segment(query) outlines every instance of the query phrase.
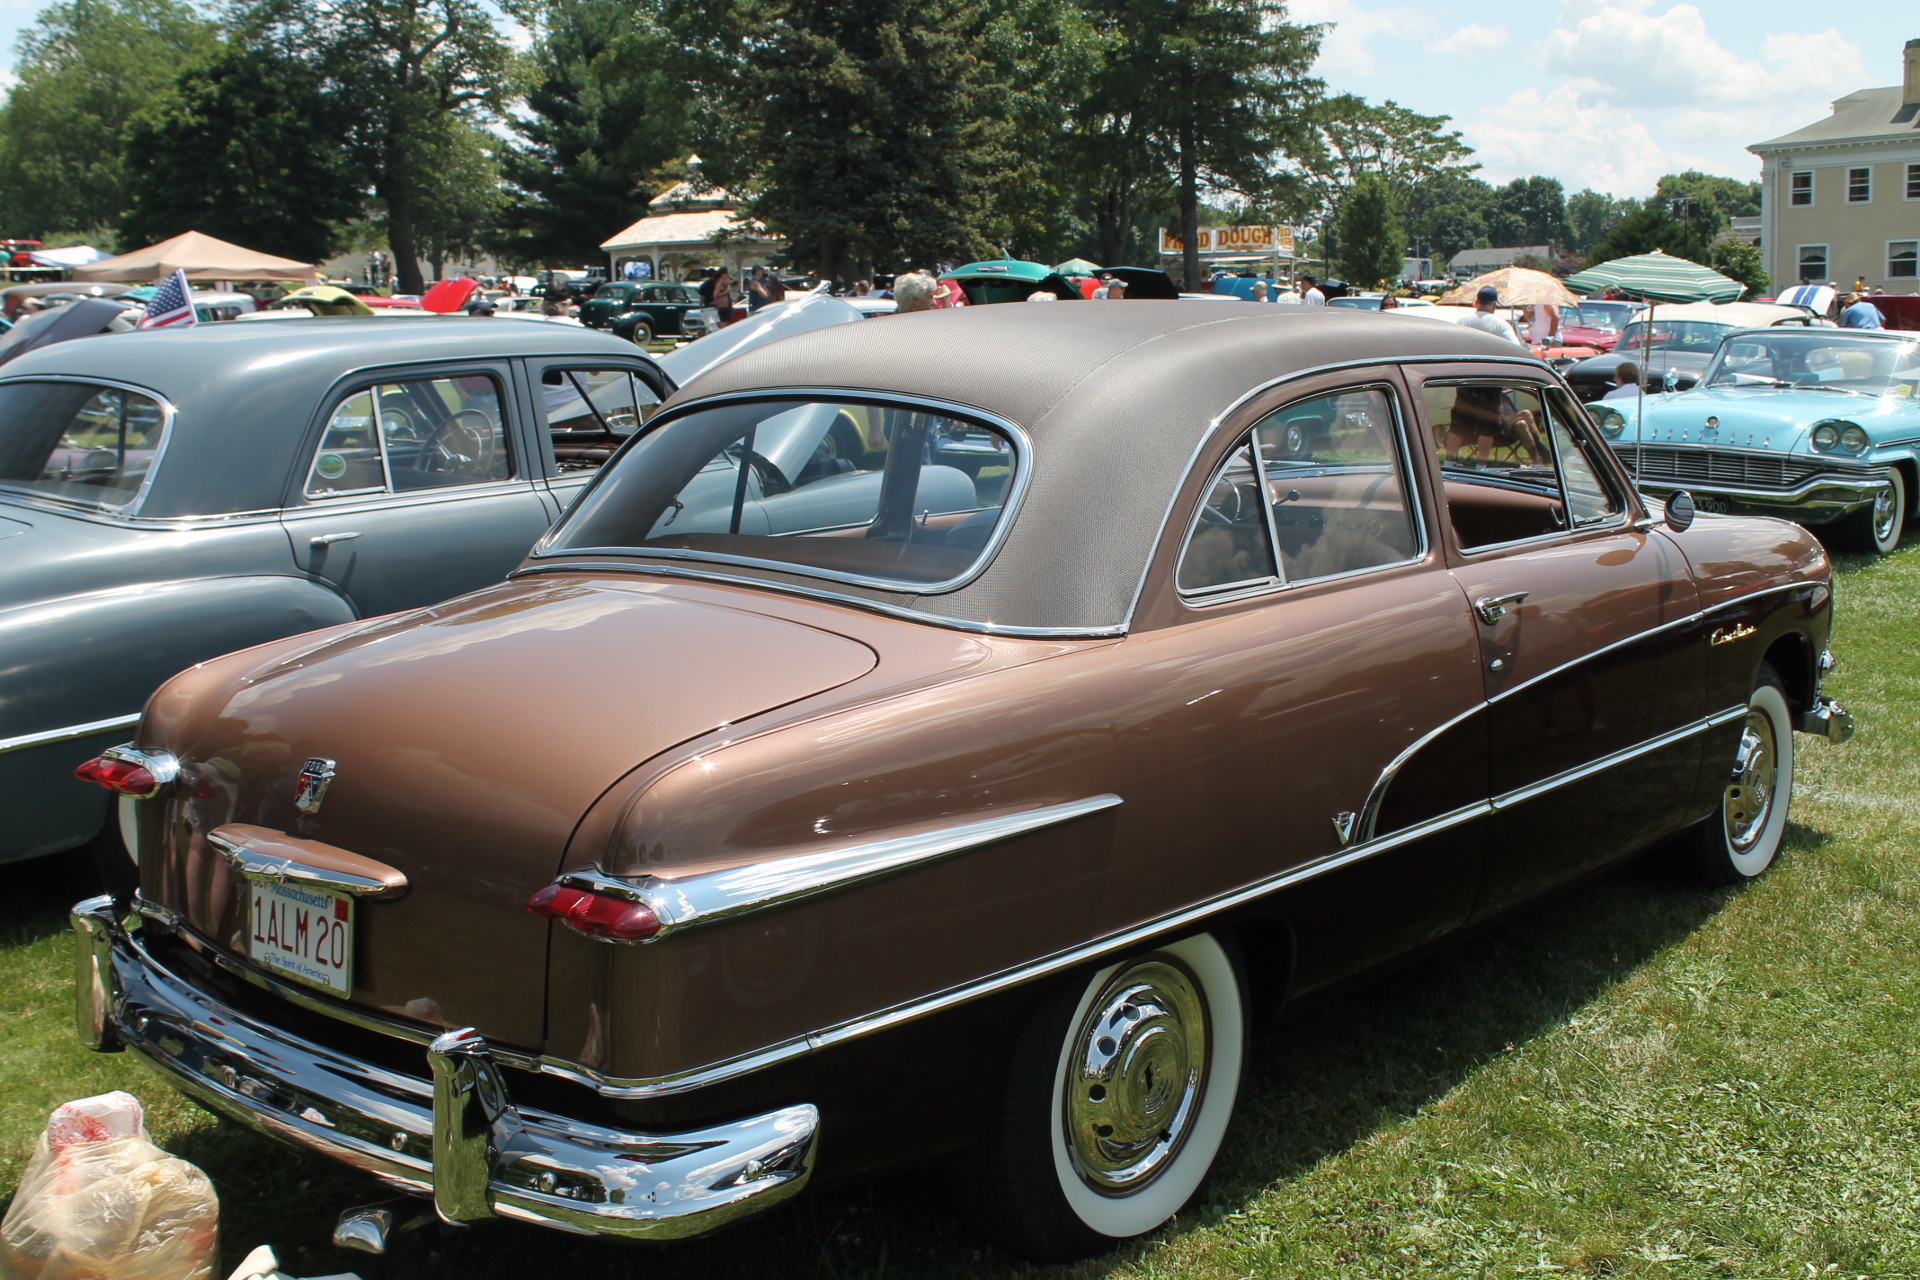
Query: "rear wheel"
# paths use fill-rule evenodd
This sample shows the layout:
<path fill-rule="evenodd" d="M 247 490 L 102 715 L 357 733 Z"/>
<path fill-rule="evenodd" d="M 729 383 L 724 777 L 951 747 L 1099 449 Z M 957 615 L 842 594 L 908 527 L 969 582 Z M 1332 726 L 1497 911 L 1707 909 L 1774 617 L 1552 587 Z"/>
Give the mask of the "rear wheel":
<path fill-rule="evenodd" d="M 1106 968 L 1081 987 L 1066 988 L 1035 1016 L 1018 1045 L 1001 1111 L 966 1172 L 984 1230 L 1007 1249 L 1036 1261 L 1065 1262 L 1095 1254 L 1163 1225 L 1198 1191 L 1218 1153 L 1236 1098 L 1242 1070 L 1245 1023 L 1242 988 L 1235 962 L 1215 938 L 1202 934 Z"/>
<path fill-rule="evenodd" d="M 637 345 L 644 347 L 652 342 L 654 335 L 651 326 L 644 321 L 636 321 L 629 335 L 631 341 Z"/>
<path fill-rule="evenodd" d="M 1717 812 L 1691 832 L 1691 862 L 1701 878 L 1716 885 L 1740 884 L 1757 877 L 1773 864 L 1783 843 L 1793 779 L 1794 753 L 1792 718 L 1781 681 L 1770 666 L 1761 666 L 1727 775 Z"/>
<path fill-rule="evenodd" d="M 1904 476 L 1898 467 L 1892 467 L 1883 472 L 1891 487 L 1878 493 L 1872 504 L 1848 517 L 1845 524 L 1848 541 L 1860 550 L 1883 556 L 1890 554 L 1898 547 L 1908 515 L 1908 498 Z"/>

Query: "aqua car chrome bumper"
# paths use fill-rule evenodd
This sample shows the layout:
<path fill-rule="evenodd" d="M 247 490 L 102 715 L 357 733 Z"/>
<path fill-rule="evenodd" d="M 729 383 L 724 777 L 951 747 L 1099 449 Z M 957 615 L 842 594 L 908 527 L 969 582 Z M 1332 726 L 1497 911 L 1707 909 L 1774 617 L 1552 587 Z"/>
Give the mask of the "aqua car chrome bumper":
<path fill-rule="evenodd" d="M 406 1192 L 431 1196 L 442 1218 L 467 1223 L 495 1215 L 575 1232 L 647 1239 L 697 1236 L 797 1194 L 811 1176 L 819 1122 L 817 1108 L 803 1103 L 712 1127 L 674 1134 L 647 1134 L 611 1129 L 516 1106 L 484 1040 L 469 1029 L 440 1036 L 427 1050 L 431 1081 L 378 1066 L 292 1036 L 225 1005 L 166 970 L 121 920 L 112 899 L 100 896 L 75 906 L 77 1031 L 96 1050 L 132 1049 L 178 1088 L 211 1110 L 278 1138 L 344 1162 Z"/>

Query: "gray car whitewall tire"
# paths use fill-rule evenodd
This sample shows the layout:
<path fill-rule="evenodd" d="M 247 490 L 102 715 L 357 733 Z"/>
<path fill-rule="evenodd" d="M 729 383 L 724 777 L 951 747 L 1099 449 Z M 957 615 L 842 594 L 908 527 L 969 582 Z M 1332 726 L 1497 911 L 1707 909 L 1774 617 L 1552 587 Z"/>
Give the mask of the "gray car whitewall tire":
<path fill-rule="evenodd" d="M 1696 829 L 1694 850 L 1699 871 L 1710 883 L 1740 884 L 1760 876 L 1776 861 L 1785 836 L 1794 770 L 1793 718 L 1781 681 L 1769 665 L 1761 665 L 1715 812 Z"/>
<path fill-rule="evenodd" d="M 1246 1011 L 1238 965 L 1218 939 L 1202 934 L 1140 954 L 1099 971 L 1082 986 L 1061 991 L 1033 1020 L 1015 1053 L 1005 1104 L 965 1174 L 983 1229 L 1007 1249 L 1038 1261 L 1066 1261 L 1091 1255 L 1156 1229 L 1178 1213 L 1204 1182 L 1220 1149 L 1237 1099 L 1246 1048 Z"/>
<path fill-rule="evenodd" d="M 1873 503 L 1848 517 L 1850 539 L 1860 550 L 1883 556 L 1891 554 L 1900 544 L 1905 525 L 1911 513 L 1910 500 L 1903 471 L 1897 467 L 1888 467 L 1884 473 L 1891 487 L 1878 493 Z"/>

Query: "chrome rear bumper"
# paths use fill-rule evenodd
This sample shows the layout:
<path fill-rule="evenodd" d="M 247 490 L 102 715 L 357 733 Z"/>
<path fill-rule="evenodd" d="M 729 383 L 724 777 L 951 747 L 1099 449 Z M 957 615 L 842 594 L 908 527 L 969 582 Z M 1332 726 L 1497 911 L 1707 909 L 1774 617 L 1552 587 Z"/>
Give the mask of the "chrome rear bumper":
<path fill-rule="evenodd" d="M 76 1023 L 81 1039 L 99 1050 L 130 1048 L 181 1090 L 211 1110 L 278 1138 L 344 1162 L 406 1192 L 432 1196 L 442 1218 L 464 1223 L 495 1215 L 576 1232 L 651 1239 L 697 1236 L 798 1193 L 812 1174 L 818 1111 L 807 1103 L 696 1131 L 648 1135 L 590 1125 L 515 1105 L 483 1039 L 471 1031 L 449 1032 L 427 1048 L 431 1081 L 361 1061 L 291 1035 L 220 1003 L 165 969 L 121 921 L 111 898 L 101 897 L 78 903 L 71 916 L 76 935 Z"/>

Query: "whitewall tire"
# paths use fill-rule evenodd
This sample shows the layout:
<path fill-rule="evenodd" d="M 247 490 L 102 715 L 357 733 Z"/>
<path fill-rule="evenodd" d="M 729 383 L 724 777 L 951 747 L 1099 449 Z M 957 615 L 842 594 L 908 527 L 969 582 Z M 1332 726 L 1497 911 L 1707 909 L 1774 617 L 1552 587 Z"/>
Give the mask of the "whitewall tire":
<path fill-rule="evenodd" d="M 1706 879 L 1719 884 L 1741 884 L 1762 874 L 1775 862 L 1784 840 L 1794 772 L 1793 718 L 1779 678 L 1770 666 L 1761 666 L 1715 813 L 1698 828 L 1698 863 Z"/>

